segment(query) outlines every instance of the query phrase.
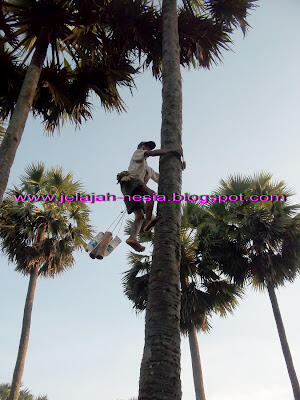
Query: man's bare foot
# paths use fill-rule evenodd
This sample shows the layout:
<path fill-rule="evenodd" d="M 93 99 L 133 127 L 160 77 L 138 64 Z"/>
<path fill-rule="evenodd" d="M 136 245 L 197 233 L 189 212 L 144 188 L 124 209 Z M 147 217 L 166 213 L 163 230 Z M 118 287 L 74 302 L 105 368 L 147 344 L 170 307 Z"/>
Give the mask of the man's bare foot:
<path fill-rule="evenodd" d="M 157 216 L 153 218 L 149 221 L 147 221 L 145 222 L 144 231 L 145 232 L 149 231 L 159 220 L 161 217 L 159 216 Z"/>
<path fill-rule="evenodd" d="M 126 241 L 127 244 L 132 247 L 135 251 L 139 252 L 143 252 L 145 249 L 145 247 L 143 246 L 136 240 L 128 238 Z"/>

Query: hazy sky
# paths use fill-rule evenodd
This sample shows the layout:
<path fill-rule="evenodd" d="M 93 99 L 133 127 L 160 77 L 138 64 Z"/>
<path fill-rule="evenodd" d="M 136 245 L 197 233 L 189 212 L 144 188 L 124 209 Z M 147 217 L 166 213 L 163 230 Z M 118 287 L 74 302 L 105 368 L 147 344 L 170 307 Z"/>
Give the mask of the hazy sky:
<path fill-rule="evenodd" d="M 264 170 L 272 172 L 275 178 L 284 180 L 295 190 L 294 202 L 300 202 L 299 164 L 300 128 L 299 116 L 300 98 L 300 42 L 299 25 L 300 5 L 298 0 L 263 0 L 249 19 L 251 27 L 245 39 L 239 31 L 235 36 L 233 51 L 224 54 L 223 63 L 208 71 L 182 71 L 183 85 L 183 145 L 187 167 L 183 176 L 183 191 L 198 194 L 209 194 L 217 185 L 220 179 L 237 172 L 246 174 Z M 126 259 L 129 249 L 123 242 L 112 255 L 102 261 L 91 260 L 86 253 L 77 254 L 74 269 L 55 279 L 38 281 L 32 319 L 31 334 L 23 382 L 34 394 L 47 393 L 49 400 L 86 399 L 125 400 L 137 394 L 139 371 L 144 339 L 144 315 L 137 316 L 122 292 L 121 282 L 122 272 L 128 269 Z M 105 114 L 95 101 L 95 117 L 78 131 L 68 125 L 63 128 L 60 136 L 48 137 L 44 135 L 40 121 L 29 119 L 11 174 L 10 185 L 17 182 L 29 162 L 44 161 L 47 166 L 63 165 L 64 171 L 72 171 L 84 184 L 88 193 L 120 193 L 115 179 L 116 173 L 127 168 L 132 151 L 141 140 L 154 140 L 159 143 L 161 115 L 161 85 L 148 72 L 139 76 L 136 82 L 137 88 L 132 96 L 126 91 L 122 92 L 129 112 Z M 284 361 L 268 296 L 249 289 L 236 312 L 225 320 L 216 318 L 212 321 L 213 329 L 209 335 L 198 334 L 207 400 L 292 400 L 293 396 Z M 1 256 L 0 263 L 0 382 L 11 382 L 19 340 L 28 279 L 14 272 L 14 266 Z M 300 279 L 280 290 L 278 297 L 296 369 L 300 379 L 299 300 Z M 121 201 L 91 205 L 93 225 L 100 231 L 106 229 L 123 208 Z M 194 392 L 190 357 L 187 339 L 182 339 L 182 378 L 183 400 L 194 400 Z M 157 169 L 158 159 L 151 159 L 149 163 Z"/>

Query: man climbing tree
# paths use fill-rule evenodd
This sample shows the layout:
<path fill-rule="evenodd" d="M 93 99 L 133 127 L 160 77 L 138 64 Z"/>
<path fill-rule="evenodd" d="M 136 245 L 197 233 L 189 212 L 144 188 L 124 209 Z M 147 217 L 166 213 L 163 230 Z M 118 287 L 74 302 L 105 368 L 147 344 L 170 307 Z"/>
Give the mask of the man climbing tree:
<path fill-rule="evenodd" d="M 140 143 L 133 154 L 127 171 L 123 171 L 117 175 L 117 179 L 121 186 L 121 190 L 124 196 L 124 200 L 128 214 L 135 213 L 135 218 L 131 233 L 126 242 L 129 245 L 136 251 L 141 252 L 146 249 L 137 240 L 137 236 L 140 231 L 144 221 L 144 213 L 146 216 L 144 227 L 144 232 L 148 231 L 156 224 L 160 217 L 159 216 L 153 217 L 154 197 L 155 192 L 147 186 L 148 181 L 151 179 L 158 184 L 159 174 L 149 167 L 146 160 L 150 156 L 157 156 L 166 155 L 171 153 L 180 156 L 182 155 L 182 149 L 161 149 L 153 150 L 156 146 L 155 142 L 151 141 L 145 142 L 146 141 Z M 142 201 L 146 199 L 146 204 Z M 134 200 L 132 196 L 136 196 Z"/>

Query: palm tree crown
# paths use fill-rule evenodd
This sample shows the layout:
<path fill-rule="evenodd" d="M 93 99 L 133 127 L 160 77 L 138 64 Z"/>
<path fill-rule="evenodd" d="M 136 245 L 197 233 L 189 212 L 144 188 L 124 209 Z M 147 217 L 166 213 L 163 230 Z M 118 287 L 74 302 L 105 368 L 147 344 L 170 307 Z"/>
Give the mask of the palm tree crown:
<path fill-rule="evenodd" d="M 201 204 L 188 202 L 182 208 L 182 220 L 180 240 L 181 244 L 181 257 L 180 270 L 181 292 L 181 332 L 186 335 L 189 329 L 194 326 L 198 329 L 205 331 L 209 329 L 208 318 L 214 312 L 222 316 L 226 316 L 227 312 L 232 312 L 238 303 L 238 299 L 242 294 L 242 290 L 235 285 L 228 282 L 219 274 L 209 267 L 200 269 L 197 265 L 198 255 L 198 242 L 197 227 L 195 224 L 198 215 L 203 213 Z M 131 269 L 125 272 L 123 280 L 124 291 L 126 295 L 133 303 L 133 307 L 138 311 L 142 311 L 146 309 L 149 277 L 151 266 L 152 257 L 147 255 L 142 255 L 130 252 L 128 258 Z M 153 232 L 140 233 L 139 240 L 142 243 L 149 243 L 153 246 Z M 131 228 L 131 221 L 128 221 L 125 229 L 127 235 Z"/>
<path fill-rule="evenodd" d="M 227 201 L 220 204 L 211 203 L 205 208 L 209 215 L 210 230 L 207 225 L 203 224 L 203 231 L 214 238 L 214 242 L 210 242 L 208 247 L 203 240 L 200 245 L 203 257 L 199 265 L 214 261 L 220 262 L 222 272 L 227 274 L 237 283 L 242 285 L 248 281 L 260 288 L 266 287 L 270 281 L 276 287 L 288 281 L 293 281 L 299 272 L 300 242 L 300 216 L 296 213 L 300 206 L 296 204 L 290 204 L 290 199 L 292 192 L 282 181 L 273 183 L 271 174 L 261 173 L 252 177 L 232 176 L 222 181 L 217 193 L 228 196 L 244 194 L 245 199 L 249 200 L 251 195 L 262 196 L 263 201 L 257 201 L 257 197 L 253 197 L 256 201 Z M 287 201 L 277 201 L 282 197 L 274 197 L 284 195 Z M 212 229 L 213 223 L 220 230 Z M 270 200 L 266 200 L 268 195 Z"/>
<path fill-rule="evenodd" d="M 71 174 L 63 174 L 61 168 L 52 168 L 46 172 L 44 164 L 40 163 L 29 166 L 21 180 L 21 185 L 10 190 L 2 205 L 1 216 L 0 234 L 3 250 L 8 256 L 10 260 L 16 262 L 16 270 L 29 275 L 33 269 L 39 267 L 39 275 L 48 276 L 53 276 L 72 266 L 74 262 L 73 254 L 74 250 L 83 248 L 85 241 L 90 237 L 91 229 L 89 222 L 89 209 L 83 202 L 70 202 L 62 204 L 55 201 L 51 202 L 39 202 L 17 201 L 15 197 L 29 195 L 49 194 L 59 196 L 61 192 L 68 193 L 76 193 L 83 189 L 78 182 L 74 182 Z"/>
<path fill-rule="evenodd" d="M 223 180 L 216 194 L 239 197 L 242 193 L 245 199 L 233 202 L 229 201 L 219 204 L 211 203 L 206 208 L 206 215 L 202 219 L 202 229 L 199 233 L 203 239 L 206 234 L 206 238 L 199 241 L 199 251 L 198 268 L 213 266 L 223 273 L 236 284 L 243 286 L 247 283 L 251 283 L 253 287 L 267 290 L 269 295 L 283 351 L 294 394 L 295 400 L 300 400 L 300 388 L 288 343 L 275 291 L 276 288 L 294 280 L 300 271 L 300 216 L 297 212 L 299 205 L 289 203 L 292 192 L 283 181 L 275 182 L 270 173 L 262 173 L 252 176 L 230 176 L 227 180 Z M 286 201 L 281 201 L 283 196 Z"/>

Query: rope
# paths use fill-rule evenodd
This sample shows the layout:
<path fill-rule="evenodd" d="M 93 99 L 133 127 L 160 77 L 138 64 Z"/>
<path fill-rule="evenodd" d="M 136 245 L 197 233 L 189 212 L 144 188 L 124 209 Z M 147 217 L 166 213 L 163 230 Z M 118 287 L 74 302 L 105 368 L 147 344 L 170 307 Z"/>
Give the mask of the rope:
<path fill-rule="evenodd" d="M 182 155 L 182 170 L 185 170 L 186 168 L 186 162 L 185 162 L 183 154 Z"/>
<path fill-rule="evenodd" d="M 122 217 L 121 218 L 121 223 L 117 233 L 117 236 L 119 236 L 119 233 L 123 225 L 124 221 L 125 217 L 124 219 L 125 215 L 125 210 L 122 212 L 124 213 Z"/>
<path fill-rule="evenodd" d="M 110 231 L 113 233 L 115 229 L 116 229 L 118 225 L 121 221 L 125 214 L 124 213 L 125 210 L 123 210 L 106 230 L 107 231 L 109 231 L 112 226 L 116 223 L 115 227 Z"/>

